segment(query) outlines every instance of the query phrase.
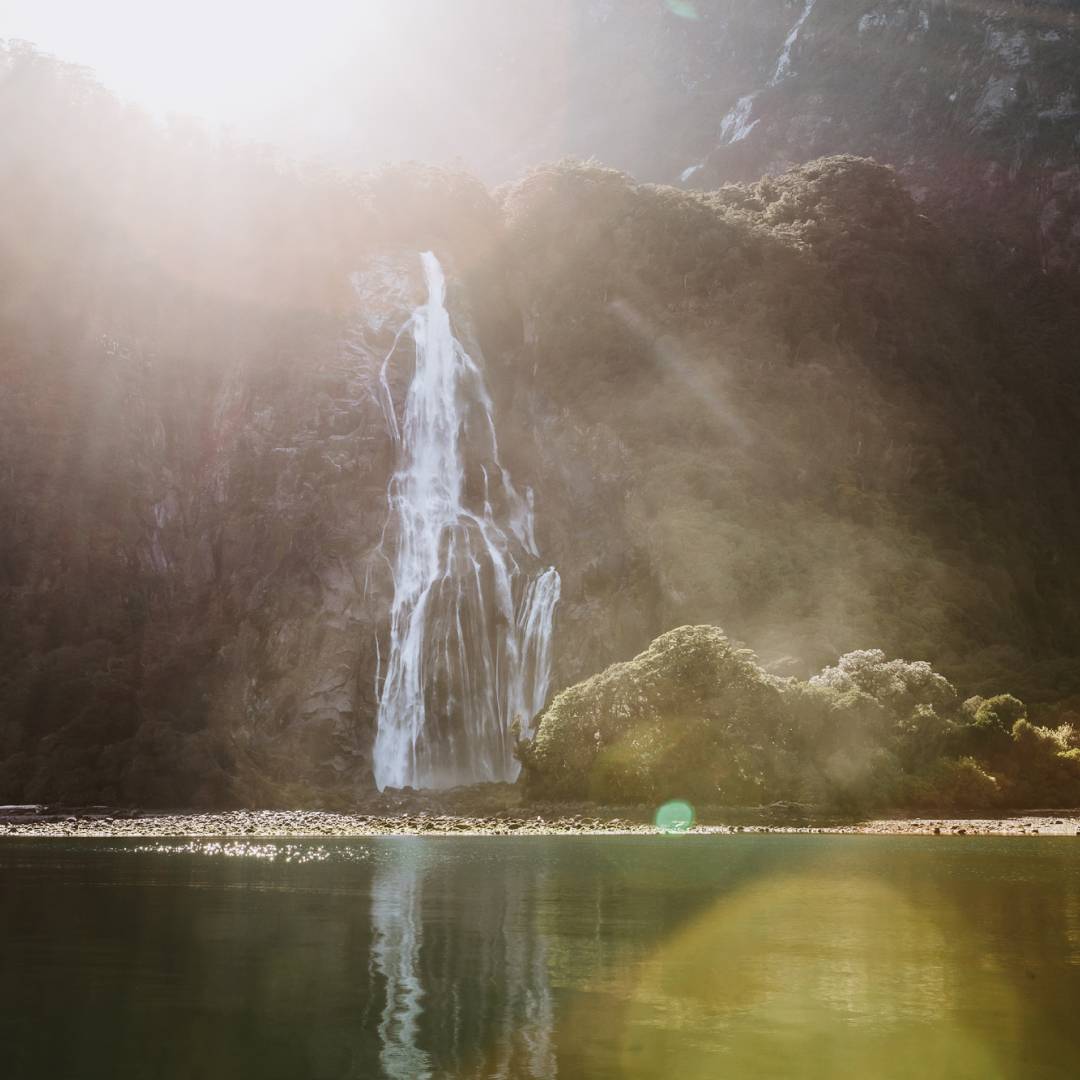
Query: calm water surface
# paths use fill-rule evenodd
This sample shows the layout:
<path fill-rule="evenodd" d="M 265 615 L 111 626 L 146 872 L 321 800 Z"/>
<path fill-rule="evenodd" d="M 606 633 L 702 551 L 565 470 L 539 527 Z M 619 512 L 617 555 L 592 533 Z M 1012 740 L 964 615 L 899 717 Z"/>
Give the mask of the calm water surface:
<path fill-rule="evenodd" d="M 0 1074 L 7 1079 L 149 1078 L 612 1077 L 1074 1078 L 1080 1075 L 1080 840 L 767 835 L 722 837 L 535 837 L 236 842 L 0 841 Z"/>

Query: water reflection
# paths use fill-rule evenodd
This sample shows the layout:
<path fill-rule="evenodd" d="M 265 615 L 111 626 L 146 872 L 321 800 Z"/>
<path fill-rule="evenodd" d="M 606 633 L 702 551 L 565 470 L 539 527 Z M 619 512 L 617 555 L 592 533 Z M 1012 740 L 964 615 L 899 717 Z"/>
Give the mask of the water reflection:
<path fill-rule="evenodd" d="M 379 860 L 372 884 L 372 965 L 384 1002 L 379 1028 L 382 1047 L 380 1058 L 385 1076 L 395 1079 L 434 1076 L 549 1077 L 557 1074 L 553 1039 L 555 1012 L 547 972 L 545 940 L 532 932 L 532 914 L 544 874 L 500 874 L 497 862 L 446 859 L 449 849 L 403 844 Z M 476 889 L 476 874 L 483 876 L 484 888 Z"/>
<path fill-rule="evenodd" d="M 385 1001 L 378 1030 L 381 1042 L 380 1062 L 387 1077 L 396 1080 L 427 1078 L 432 1075 L 430 1057 L 418 1045 L 419 1023 L 423 1008 L 424 990 L 421 980 L 420 957 L 421 925 L 420 903 L 422 860 L 405 852 L 401 858 L 388 861 L 376 874 L 372 886 L 372 969 L 384 982 Z"/>
<path fill-rule="evenodd" d="M 447 838 L 301 843 L 143 845 L 34 843 L 0 846 L 0 918 L 5 929 L 0 986 L 0 1030 L 15 1076 L 236 1076 L 328 1078 L 412 1077 L 993 1077 L 1068 1076 L 1080 1045 L 1073 1014 L 1080 992 L 1080 845 L 1052 840 L 672 836 L 653 838 Z"/>
<path fill-rule="evenodd" d="M 715 1076 L 721 1066 L 738 1076 L 867 1077 L 929 1075 L 956 1077 L 989 1078 L 1007 1076 L 992 1047 L 965 1023 L 965 936 L 949 925 L 951 912 L 920 909 L 894 887 L 866 877 L 838 878 L 821 869 L 754 883 L 716 904 L 656 950 L 638 970 L 622 1026 L 621 1064 L 626 1075 Z M 982 1004 L 1006 1022 L 1016 1011 L 1007 985 L 1001 978 L 989 979 Z"/>
<path fill-rule="evenodd" d="M 750 840 L 721 846 L 649 848 L 592 840 L 548 844 L 536 863 L 524 863 L 505 848 L 490 859 L 429 858 L 404 849 L 378 867 L 373 887 L 374 968 L 386 981 L 382 1061 L 386 1076 L 718 1076 L 876 1076 L 1006 1077 L 1023 1041 L 1022 1006 L 1002 959 L 987 949 L 984 934 L 965 920 L 950 888 L 896 871 L 908 862 L 830 844 L 793 848 Z M 1070 892 L 1060 910 L 1067 941 Z"/>

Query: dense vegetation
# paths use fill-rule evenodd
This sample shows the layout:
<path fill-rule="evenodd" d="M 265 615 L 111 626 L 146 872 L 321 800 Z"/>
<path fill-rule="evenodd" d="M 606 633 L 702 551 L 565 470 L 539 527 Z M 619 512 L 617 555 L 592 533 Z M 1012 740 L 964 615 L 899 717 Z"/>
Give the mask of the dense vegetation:
<path fill-rule="evenodd" d="M 683 622 L 731 620 L 771 669 L 806 674 L 867 643 L 931 660 L 961 682 L 987 693 L 1004 684 L 1041 704 L 1077 693 L 1078 569 L 1072 537 L 1078 534 L 1077 447 L 1071 433 L 1080 417 L 1080 377 L 1074 357 L 1078 310 L 1061 283 L 1042 277 L 1004 282 L 972 259 L 966 241 L 923 216 L 890 170 L 860 159 L 830 158 L 754 184 L 697 194 L 633 183 L 621 174 L 590 165 L 541 168 L 504 194 L 509 244 L 521 277 L 527 341 L 522 369 L 535 371 L 531 410 L 549 402 L 560 418 L 542 437 L 580 445 L 598 473 L 618 476 L 604 518 L 580 513 L 554 523 L 554 543 L 569 530 L 565 560 L 591 548 L 599 577 L 615 577 L 614 602 L 632 593 L 621 623 L 645 618 L 653 633 L 619 641 L 614 654 L 636 651 L 658 632 Z M 620 519 L 622 566 L 605 561 L 614 516 Z"/>
<path fill-rule="evenodd" d="M 276 712 L 237 698 L 255 675 L 290 663 L 265 657 L 290 608 L 319 606 L 309 598 L 320 557 L 336 558 L 347 527 L 333 513 L 356 498 L 356 475 L 328 465 L 318 444 L 365 423 L 361 414 L 345 425 L 325 404 L 330 395 L 355 399 L 338 359 L 351 272 L 364 253 L 380 245 L 432 243 L 455 250 L 466 267 L 472 250 L 489 249 L 495 209 L 482 184 L 419 166 L 358 178 L 298 165 L 264 147 L 218 140 L 179 120 L 163 128 L 113 98 L 84 70 L 14 43 L 0 52 L 0 122 L 6 142 L 0 165 L 0 467 L 0 802 L 37 799 L 150 805 L 291 804 L 352 794 L 360 784 L 327 764 L 341 750 L 298 730 L 296 697 Z M 286 468 L 275 446 L 313 443 Z M 361 665 L 372 637 L 356 633 Z M 355 724 L 362 742 L 370 716 Z"/>
<path fill-rule="evenodd" d="M 686 626 L 659 637 L 644 653 L 559 693 L 540 716 L 535 739 L 518 745 L 530 794 L 543 799 L 591 799 L 612 804 L 662 801 L 677 795 L 716 805 L 741 806 L 784 801 L 847 812 L 897 807 L 957 811 L 1080 805 L 1080 732 L 1067 723 L 1049 729 L 1031 724 L 1024 704 L 1009 694 L 962 699 L 953 686 L 926 663 L 887 659 L 879 649 L 852 652 L 805 682 L 766 673 L 749 650 L 737 647 L 715 626 Z"/>
<path fill-rule="evenodd" d="M 878 783 L 891 799 L 919 803 L 954 783 L 1010 803 L 1071 800 L 1069 723 L 1080 691 L 1080 615 L 1077 309 L 1071 281 L 1010 267 L 1008 279 L 972 256 L 972 239 L 924 216 L 891 171 L 861 158 L 827 158 L 755 183 L 700 193 L 642 184 L 595 164 L 548 165 L 493 193 L 463 174 L 409 165 L 361 176 L 300 167 L 262 148 L 218 142 L 180 124 L 162 130 L 113 99 L 81 71 L 17 46 L 0 53 L 0 279 L 0 800 L 185 804 L 345 802 L 370 785 L 375 631 L 387 608 L 368 571 L 384 518 L 388 441 L 351 352 L 349 272 L 368 259 L 432 246 L 452 270 L 452 306 L 486 358 L 506 463 L 536 491 L 540 548 L 564 576 L 556 643 L 556 689 L 575 683 L 682 623 L 723 623 L 754 647 L 766 672 L 730 654 L 748 694 L 746 732 L 725 737 L 731 760 L 675 787 L 727 787 L 727 798 L 847 799 Z M 990 697 L 1009 688 L 1031 711 L 927 699 L 891 714 L 809 676 L 869 647 L 926 660 L 952 682 Z M 614 750 L 586 782 L 567 764 L 565 790 L 632 791 Z M 841 783 L 828 762 L 857 743 L 879 764 Z M 671 762 L 645 768 L 662 788 L 674 783 Z"/>

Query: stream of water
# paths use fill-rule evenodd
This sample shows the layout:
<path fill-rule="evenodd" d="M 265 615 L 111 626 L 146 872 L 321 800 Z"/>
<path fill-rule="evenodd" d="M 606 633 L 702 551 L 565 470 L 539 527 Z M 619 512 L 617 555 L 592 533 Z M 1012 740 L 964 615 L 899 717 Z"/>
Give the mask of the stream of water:
<path fill-rule="evenodd" d="M 384 369 L 381 382 L 390 433 L 399 459 L 388 489 L 389 517 L 382 545 L 394 575 L 388 653 L 381 671 L 374 765 L 377 786 L 439 788 L 472 782 L 514 780 L 520 768 L 513 754 L 512 724 L 517 719 L 525 736 L 548 694 L 554 611 L 561 591 L 558 571 L 541 563 L 535 540 L 532 491 L 518 492 L 500 458 L 492 404 L 482 370 L 453 333 L 443 269 L 433 252 L 421 254 L 427 295 L 405 327 L 415 343 L 415 368 L 399 423 Z"/>
<path fill-rule="evenodd" d="M 719 145 L 730 145 L 743 141 L 754 129 L 761 119 L 751 119 L 756 101 L 762 90 L 756 90 L 740 97 L 735 104 L 722 118 L 719 131 Z M 789 30 L 782 47 L 772 74 L 766 85 L 766 89 L 776 86 L 790 74 L 792 52 L 803 27 L 813 10 L 816 0 L 805 0 L 801 13 Z M 703 166 L 702 162 L 688 167 L 680 174 L 680 182 L 687 183 Z"/>

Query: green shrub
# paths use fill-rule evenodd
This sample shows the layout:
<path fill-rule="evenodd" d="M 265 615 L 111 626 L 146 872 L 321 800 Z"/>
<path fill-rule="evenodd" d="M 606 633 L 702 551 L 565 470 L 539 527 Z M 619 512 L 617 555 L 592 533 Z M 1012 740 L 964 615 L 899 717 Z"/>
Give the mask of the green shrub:
<path fill-rule="evenodd" d="M 1003 765 L 1013 751 L 1014 742 L 1012 737 L 1014 726 L 1019 719 L 1026 719 L 1027 713 L 1026 706 L 1017 698 L 1007 693 L 987 699 L 975 699 L 965 704 L 964 717 L 958 736 L 958 741 L 963 751 L 985 761 L 992 762 L 996 767 Z"/>
<path fill-rule="evenodd" d="M 1017 719 L 1012 730 L 1013 750 L 1008 763 L 1011 804 L 1028 808 L 1059 808 L 1080 806 L 1080 750 L 1077 746 L 1075 733 L 1068 724 L 1052 729 L 1037 726 L 1024 719 Z"/>
<path fill-rule="evenodd" d="M 999 805 L 1004 794 L 997 779 L 988 773 L 978 761 L 969 756 L 957 759 L 946 758 L 935 762 L 924 772 L 907 778 L 902 790 L 903 804 L 913 809 L 968 812 L 989 810 Z"/>
<path fill-rule="evenodd" d="M 810 679 L 811 685 L 828 687 L 842 692 L 856 690 L 868 695 L 896 714 L 907 716 L 918 706 L 952 708 L 957 700 L 956 690 L 944 677 L 934 671 L 927 661 L 886 660 L 885 654 L 880 648 L 852 651 L 841 657 L 836 665 L 825 669 Z"/>
<path fill-rule="evenodd" d="M 1012 735 L 1016 722 L 1027 717 L 1027 709 L 1022 701 L 1010 694 L 1002 694 L 982 701 L 975 712 L 972 727 L 983 730 L 999 732 L 1006 735 Z"/>
<path fill-rule="evenodd" d="M 782 722 L 781 682 L 762 671 L 748 651 L 735 647 L 718 628 L 707 625 L 675 629 L 655 640 L 645 652 L 560 693 L 537 718 L 535 739 L 518 747 L 527 787 L 532 794 L 547 797 L 585 797 L 638 801 L 679 794 L 697 799 L 746 801 L 768 786 L 768 748 L 776 743 Z"/>
<path fill-rule="evenodd" d="M 735 647 L 716 626 L 686 626 L 661 636 L 645 652 L 560 693 L 538 719 L 534 742 L 518 746 L 528 793 L 545 798 L 586 798 L 608 803 L 656 801 L 678 796 L 720 805 L 751 805 L 790 799 L 849 814 L 904 807 L 923 810 L 977 811 L 1021 803 L 1080 804 L 1080 740 L 1071 725 L 1040 729 L 1023 718 L 1024 704 L 1011 695 L 968 700 L 961 708 L 954 688 L 926 663 L 887 659 L 880 649 L 851 653 L 807 682 L 767 675 L 748 651 Z M 1003 752 L 978 756 L 965 749 L 975 743 L 984 748 L 1004 739 Z M 1014 716 L 1009 735 L 1002 728 Z"/>

